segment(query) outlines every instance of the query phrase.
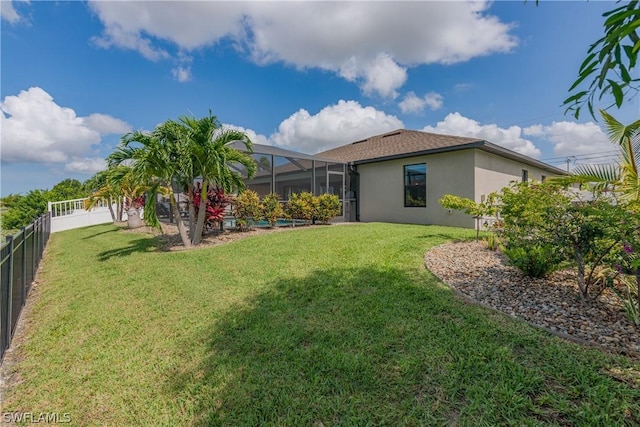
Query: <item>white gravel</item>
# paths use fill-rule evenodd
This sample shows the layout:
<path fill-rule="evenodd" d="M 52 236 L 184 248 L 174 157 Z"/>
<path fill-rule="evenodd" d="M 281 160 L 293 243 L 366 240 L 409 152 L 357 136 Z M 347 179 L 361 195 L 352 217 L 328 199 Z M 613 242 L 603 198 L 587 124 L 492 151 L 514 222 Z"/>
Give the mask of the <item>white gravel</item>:
<path fill-rule="evenodd" d="M 466 298 L 537 326 L 557 335 L 582 343 L 602 346 L 611 351 L 638 357 L 640 353 L 640 330 L 627 320 L 622 306 L 616 295 L 607 290 L 594 301 L 584 301 L 580 298 L 574 273 L 570 270 L 556 272 L 543 279 L 529 278 L 510 265 L 503 254 L 489 250 L 478 242 L 460 242 L 441 245 L 430 250 L 425 256 L 425 266 L 448 285 Z"/>

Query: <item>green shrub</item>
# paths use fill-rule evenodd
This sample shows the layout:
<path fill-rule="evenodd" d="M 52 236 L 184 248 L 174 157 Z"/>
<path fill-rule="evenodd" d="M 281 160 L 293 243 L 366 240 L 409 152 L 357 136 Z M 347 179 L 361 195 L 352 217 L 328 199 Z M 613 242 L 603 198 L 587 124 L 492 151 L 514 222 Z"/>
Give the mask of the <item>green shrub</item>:
<path fill-rule="evenodd" d="M 49 190 L 31 190 L 25 195 L 15 199 L 13 204 L 10 209 L 3 213 L 2 218 L 2 229 L 16 230 L 21 228 L 27 226 L 47 211 L 47 202 L 51 200 Z"/>
<path fill-rule="evenodd" d="M 495 251 L 499 249 L 503 250 L 504 249 L 501 241 L 499 237 L 494 233 L 489 233 L 484 240 L 486 248 L 492 251 Z"/>
<path fill-rule="evenodd" d="M 282 206 L 279 201 L 279 195 L 275 193 L 270 193 L 263 198 L 261 206 L 262 208 L 262 217 L 267 220 L 270 226 L 273 227 L 276 223 L 278 219 L 284 216 L 284 211 Z"/>
<path fill-rule="evenodd" d="M 342 210 L 341 203 L 337 195 L 331 195 L 326 193 L 317 197 L 317 205 L 315 214 L 315 218 L 324 223 L 328 223 L 331 219 L 341 214 Z"/>
<path fill-rule="evenodd" d="M 563 259 L 562 255 L 551 245 L 532 245 L 530 246 L 522 246 L 507 248 L 503 251 L 511 264 L 528 276 L 533 277 L 543 277 L 552 272 L 557 270 Z"/>
<path fill-rule="evenodd" d="M 245 190 L 236 197 L 233 203 L 235 215 L 237 219 L 237 224 L 239 229 L 251 228 L 251 222 L 262 219 L 262 214 L 260 202 L 258 194 L 251 190 Z"/>
<path fill-rule="evenodd" d="M 285 207 L 285 212 L 290 218 L 310 221 L 313 217 L 316 203 L 315 203 L 313 194 L 306 192 L 300 193 L 292 193 Z"/>

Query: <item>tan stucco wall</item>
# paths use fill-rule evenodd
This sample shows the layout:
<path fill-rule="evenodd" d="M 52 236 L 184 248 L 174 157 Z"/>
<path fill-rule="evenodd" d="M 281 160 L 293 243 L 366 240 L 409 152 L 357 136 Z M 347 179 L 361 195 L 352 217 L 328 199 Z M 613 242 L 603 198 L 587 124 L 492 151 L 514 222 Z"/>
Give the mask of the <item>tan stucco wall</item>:
<path fill-rule="evenodd" d="M 454 152 L 437 154 L 358 165 L 358 171 L 360 175 L 360 219 L 365 222 L 378 221 L 399 223 L 432 224 L 473 227 L 473 221 L 470 217 L 459 212 L 450 213 L 441 207 L 438 201 L 444 194 L 451 193 L 470 198 L 474 198 L 474 154 L 472 149 Z M 427 207 L 404 207 L 404 187 L 403 166 L 424 163 L 427 167 Z"/>
<path fill-rule="evenodd" d="M 473 218 L 459 211 L 450 212 L 439 205 L 438 200 L 445 194 L 453 194 L 480 202 L 482 196 L 501 189 L 514 181 L 521 181 L 522 169 L 526 169 L 530 180 L 540 181 L 543 175 L 552 176 L 549 172 L 529 165 L 476 149 L 465 150 L 358 165 L 358 171 L 360 175 L 360 220 L 366 222 L 377 221 L 399 223 L 432 224 L 467 227 L 472 228 L 476 226 Z M 427 207 L 404 207 L 404 199 L 403 166 L 424 163 L 427 167 Z"/>
<path fill-rule="evenodd" d="M 480 150 L 475 150 L 475 189 L 474 200 L 480 203 L 482 195 L 487 195 L 494 191 L 498 191 L 507 186 L 513 181 L 520 182 L 522 179 L 522 169 L 528 170 L 528 180 L 542 181 L 542 176 L 551 177 L 551 173 L 542 169 Z"/>

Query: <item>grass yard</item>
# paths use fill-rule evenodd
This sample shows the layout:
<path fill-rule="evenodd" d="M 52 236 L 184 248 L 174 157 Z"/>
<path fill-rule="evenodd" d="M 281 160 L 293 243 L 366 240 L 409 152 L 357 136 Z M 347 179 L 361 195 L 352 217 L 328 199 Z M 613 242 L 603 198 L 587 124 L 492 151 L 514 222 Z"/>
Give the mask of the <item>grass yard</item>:
<path fill-rule="evenodd" d="M 113 226 L 97 226 L 52 235 L 18 370 L 23 380 L 6 399 L 2 411 L 54 412 L 69 413 L 74 425 L 151 426 L 203 425 L 352 426 L 377 425 L 404 426 L 577 425 L 587 426 L 638 425 L 640 421 L 640 384 L 615 379 L 614 372 L 640 368 L 638 361 L 614 356 L 566 342 L 500 314 L 463 303 L 423 267 L 423 254 L 432 246 L 453 239 L 473 237 L 474 231 L 451 228 L 373 223 L 302 229 L 253 237 L 220 246 L 181 252 L 156 252 L 153 236 L 124 232 Z"/>

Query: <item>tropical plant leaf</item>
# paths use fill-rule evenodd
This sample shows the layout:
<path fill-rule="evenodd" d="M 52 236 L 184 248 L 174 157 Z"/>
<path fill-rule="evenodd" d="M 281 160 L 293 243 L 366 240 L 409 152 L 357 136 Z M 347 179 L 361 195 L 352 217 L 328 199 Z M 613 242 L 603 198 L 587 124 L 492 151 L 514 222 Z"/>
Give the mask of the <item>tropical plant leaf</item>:
<path fill-rule="evenodd" d="M 636 91 L 640 90 L 637 83 L 640 79 L 632 77 L 637 64 L 637 56 L 640 49 L 640 38 L 637 33 L 640 26 L 640 4 L 639 0 L 633 0 L 604 13 L 604 36 L 591 44 L 587 51 L 587 56 L 580 65 L 577 78 L 571 85 L 569 89 L 570 96 L 566 98 L 562 105 L 568 106 L 565 113 L 572 111 L 577 119 L 582 109 L 586 104 L 591 116 L 596 119 L 594 108 L 594 99 L 600 100 L 610 92 L 615 101 L 607 108 L 614 106 L 621 107 L 630 91 Z M 580 90 L 580 86 L 584 84 L 588 77 L 591 80 L 586 91 Z"/>

